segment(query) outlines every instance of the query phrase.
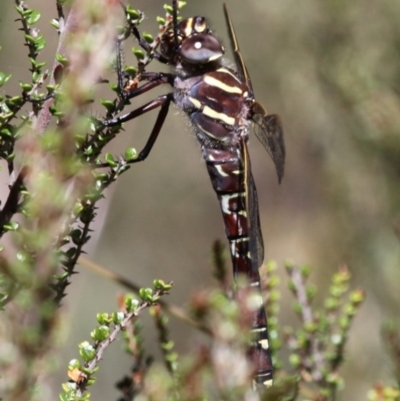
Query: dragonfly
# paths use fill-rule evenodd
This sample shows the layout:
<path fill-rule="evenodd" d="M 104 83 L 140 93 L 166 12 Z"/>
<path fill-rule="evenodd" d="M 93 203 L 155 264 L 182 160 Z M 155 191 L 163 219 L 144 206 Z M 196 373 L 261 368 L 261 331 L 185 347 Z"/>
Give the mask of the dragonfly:
<path fill-rule="evenodd" d="M 284 173 L 285 149 L 282 125 L 278 115 L 268 114 L 266 110 L 255 98 L 252 83 L 242 56 L 232 22 L 225 4 L 223 8 L 236 68 L 231 68 L 232 63 L 224 58 L 225 48 L 212 31 L 205 17 L 199 15 L 178 21 L 178 0 L 172 0 L 172 19 L 161 36 L 159 48 L 153 54 L 159 61 L 173 67 L 173 73 L 152 72 L 142 71 L 140 78 L 143 84 L 130 90 L 127 97 L 132 98 L 166 83 L 173 87 L 171 91 L 124 115 L 105 121 L 106 126 L 118 125 L 155 109 L 159 109 L 155 124 L 144 147 L 133 162 L 139 162 L 146 159 L 158 137 L 168 113 L 169 108 L 172 102 L 188 116 L 200 146 L 212 184 L 219 201 L 229 245 L 235 280 L 241 275 L 246 275 L 250 287 L 259 292 L 259 304 L 252 317 L 252 343 L 247 354 L 255 369 L 254 380 L 257 386 L 271 387 L 273 379 L 273 372 L 266 315 L 261 295 L 259 269 L 264 259 L 264 247 L 260 223 L 257 192 L 251 169 L 248 147 L 249 133 L 253 125 L 256 136 L 272 158 L 280 182 Z M 135 28 L 134 34 L 143 48 L 148 51 L 150 47 Z"/>

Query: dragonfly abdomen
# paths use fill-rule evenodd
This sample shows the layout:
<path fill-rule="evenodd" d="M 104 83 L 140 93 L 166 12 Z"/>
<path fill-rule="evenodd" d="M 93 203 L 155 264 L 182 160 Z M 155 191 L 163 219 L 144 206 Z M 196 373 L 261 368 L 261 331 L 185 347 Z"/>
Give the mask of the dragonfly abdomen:
<path fill-rule="evenodd" d="M 215 191 L 218 197 L 225 225 L 226 234 L 229 242 L 234 274 L 235 278 L 239 275 L 245 275 L 249 281 L 249 285 L 256 292 L 253 298 L 257 301 L 252 318 L 252 346 L 249 350 L 249 356 L 257 370 L 255 376 L 256 383 L 268 386 L 272 385 L 272 364 L 270 355 L 267 326 L 267 321 L 260 289 L 260 278 L 256 261 L 252 259 L 250 241 L 250 225 L 246 202 L 246 192 L 244 176 L 244 168 L 239 151 L 234 148 L 221 150 L 203 148 L 203 156 L 206 161 L 208 171 Z"/>

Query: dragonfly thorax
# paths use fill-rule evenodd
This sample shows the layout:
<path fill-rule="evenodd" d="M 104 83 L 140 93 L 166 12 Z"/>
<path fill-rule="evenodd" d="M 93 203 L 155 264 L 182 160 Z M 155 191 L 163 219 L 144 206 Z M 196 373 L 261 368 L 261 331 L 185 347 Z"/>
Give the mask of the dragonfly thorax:
<path fill-rule="evenodd" d="M 251 105 L 253 101 L 247 84 L 240 79 L 233 70 L 223 67 L 219 67 L 201 75 L 176 78 L 174 84 L 175 104 L 188 115 L 196 131 L 198 139 L 202 145 L 209 145 L 214 148 L 237 147 L 242 138 L 247 139 L 250 122 L 249 116 Z"/>

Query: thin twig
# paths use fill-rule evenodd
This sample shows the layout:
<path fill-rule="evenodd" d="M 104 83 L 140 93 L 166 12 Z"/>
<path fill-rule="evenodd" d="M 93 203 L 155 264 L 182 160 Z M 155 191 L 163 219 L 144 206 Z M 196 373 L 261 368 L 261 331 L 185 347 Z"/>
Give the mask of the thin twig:
<path fill-rule="evenodd" d="M 97 263 L 92 261 L 84 256 L 81 255 L 78 260 L 78 264 L 93 271 L 98 274 L 121 285 L 134 292 L 137 294 L 142 287 L 141 286 L 106 268 Z M 192 319 L 186 314 L 184 310 L 175 304 L 169 303 L 163 300 L 159 300 L 158 302 L 164 309 L 167 312 L 171 315 L 193 327 L 211 336 L 212 336 L 212 332 L 207 326 L 200 324 Z"/>
<path fill-rule="evenodd" d="M 128 313 L 125 318 L 121 323 L 115 325 L 114 329 L 106 340 L 104 340 L 96 350 L 96 354 L 93 360 L 88 364 L 86 368 L 91 371 L 95 369 L 102 358 L 103 354 L 107 348 L 116 338 L 119 332 L 123 330 L 129 323 L 133 318 L 139 315 L 142 310 L 151 306 L 153 302 L 144 301 L 133 311 Z M 82 396 L 86 389 L 87 381 L 86 379 L 79 384 L 79 389 L 77 392 L 78 397 Z M 163 295 L 163 291 L 158 291 L 153 295 L 156 297 Z M 160 299 L 156 302 L 159 303 Z"/>
<path fill-rule="evenodd" d="M 17 178 L 12 185 L 6 202 L 3 208 L 0 213 L 0 237 L 5 233 L 4 225 L 8 224 L 13 216 L 18 210 L 18 206 L 20 201 L 21 195 L 21 189 L 24 183 L 24 180 L 27 173 L 27 168 L 25 167 L 21 169 L 21 170 Z"/>
<path fill-rule="evenodd" d="M 68 41 L 77 29 L 79 25 L 78 6 L 79 2 L 75 2 L 71 9 L 62 31 L 60 32 L 60 36 L 56 53 L 67 59 L 69 55 L 67 48 Z M 36 123 L 34 127 L 35 131 L 41 133 L 46 129 L 52 117 L 50 109 L 54 102 L 54 98 L 49 98 L 44 104 L 38 116 Z M 56 74 L 61 75 L 65 75 L 59 73 L 60 68 L 64 72 L 64 66 L 55 58 L 53 65 L 49 84 L 52 85 L 59 83 Z"/>
<path fill-rule="evenodd" d="M 299 269 L 293 269 L 289 272 L 296 291 L 296 297 L 300 305 L 302 320 L 303 324 L 311 324 L 314 322 L 312 310 L 306 291 L 306 285 Z M 318 382 L 322 379 L 322 374 L 324 366 L 324 357 L 322 353 L 319 349 L 319 343 L 318 339 L 316 335 L 310 335 L 309 339 L 311 346 L 311 351 L 313 356 L 314 366 L 312 370 L 312 375 L 314 380 Z"/>

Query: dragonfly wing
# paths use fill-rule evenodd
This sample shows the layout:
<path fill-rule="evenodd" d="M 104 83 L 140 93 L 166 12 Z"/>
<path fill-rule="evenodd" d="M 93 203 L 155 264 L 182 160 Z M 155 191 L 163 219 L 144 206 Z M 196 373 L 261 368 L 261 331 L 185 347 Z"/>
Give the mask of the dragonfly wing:
<path fill-rule="evenodd" d="M 238 42 L 234 28 L 228 12 L 226 4 L 223 5 L 225 17 L 228 28 L 228 32 L 230 40 L 231 46 L 234 56 L 236 65 L 239 72 L 242 76 L 252 93 L 253 93 L 253 90 L 250 77 L 239 48 Z"/>
<path fill-rule="evenodd" d="M 270 155 L 276 167 L 279 182 L 281 182 L 284 173 L 285 155 L 285 147 L 282 124 L 278 115 L 268 115 L 256 114 L 252 117 L 255 124 L 255 133 L 260 142 L 261 142 Z"/>
<path fill-rule="evenodd" d="M 251 182 L 249 190 L 249 203 L 251 211 L 250 215 L 251 227 L 251 236 L 256 240 L 249 243 L 255 243 L 255 249 L 251 249 L 252 253 L 255 257 L 257 268 L 260 267 L 264 260 L 264 245 L 261 228 L 260 222 L 257 191 L 252 174 L 250 174 L 250 182 Z"/>
<path fill-rule="evenodd" d="M 241 148 L 242 157 L 244 168 L 245 189 L 246 209 L 248 218 L 249 230 L 250 251 L 252 263 L 252 268 L 257 271 L 263 262 L 264 258 L 264 246 L 260 223 L 257 191 L 251 170 L 251 165 L 246 142 L 242 139 Z"/>

